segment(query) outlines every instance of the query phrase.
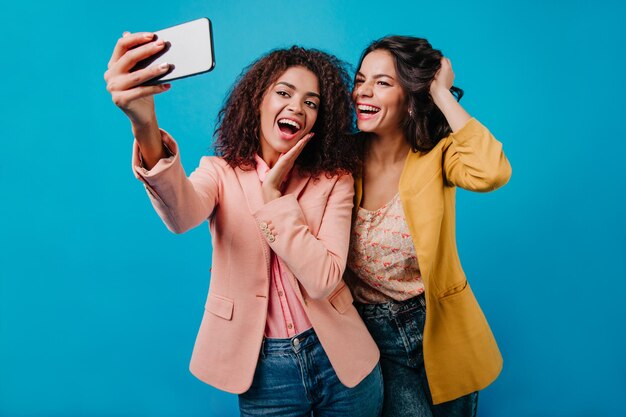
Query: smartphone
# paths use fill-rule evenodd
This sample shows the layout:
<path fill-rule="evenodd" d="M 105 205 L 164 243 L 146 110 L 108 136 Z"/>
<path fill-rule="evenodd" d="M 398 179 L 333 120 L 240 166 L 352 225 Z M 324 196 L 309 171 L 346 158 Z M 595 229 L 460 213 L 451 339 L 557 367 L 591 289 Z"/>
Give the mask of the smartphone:
<path fill-rule="evenodd" d="M 215 65 L 211 21 L 207 18 L 201 18 L 154 32 L 155 38 L 165 40 L 165 46 L 160 52 L 137 63 L 130 71 L 157 66 L 164 62 L 170 64 L 170 68 L 168 72 L 146 82 L 141 85 L 156 85 L 187 77 L 204 73 L 212 70 Z"/>

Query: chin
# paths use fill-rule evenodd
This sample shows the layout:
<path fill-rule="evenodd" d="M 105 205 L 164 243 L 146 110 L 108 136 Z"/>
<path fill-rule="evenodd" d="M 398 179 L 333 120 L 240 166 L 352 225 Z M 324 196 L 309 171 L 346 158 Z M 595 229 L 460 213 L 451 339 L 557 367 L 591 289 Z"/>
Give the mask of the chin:
<path fill-rule="evenodd" d="M 374 133 L 375 133 L 375 127 L 372 126 L 366 123 L 357 123 L 357 127 L 361 132 Z"/>
<path fill-rule="evenodd" d="M 277 140 L 272 143 L 271 144 L 272 148 L 277 152 L 283 154 L 289 151 L 298 141 L 299 140 L 294 140 L 290 142 L 286 143 L 280 139 L 275 139 Z"/>

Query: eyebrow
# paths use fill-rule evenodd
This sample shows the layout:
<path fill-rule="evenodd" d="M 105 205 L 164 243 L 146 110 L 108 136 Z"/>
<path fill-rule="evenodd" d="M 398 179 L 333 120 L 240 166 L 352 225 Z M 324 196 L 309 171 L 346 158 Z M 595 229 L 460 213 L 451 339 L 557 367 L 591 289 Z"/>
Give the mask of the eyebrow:
<path fill-rule="evenodd" d="M 275 84 L 277 85 L 281 84 L 286 86 L 294 90 L 297 90 L 297 88 L 293 85 L 287 82 L 283 81 L 280 81 Z M 311 96 L 316 97 L 321 100 L 321 96 L 317 93 L 313 92 L 308 92 L 304 94 L 306 95 L 304 96 Z"/>
<path fill-rule="evenodd" d="M 372 77 L 372 78 L 377 79 L 384 77 L 390 78 L 393 80 L 395 80 L 395 78 L 387 74 L 377 74 Z M 365 77 L 365 75 L 363 73 L 359 72 L 355 75 L 358 77 L 358 76 L 366 78 Z"/>

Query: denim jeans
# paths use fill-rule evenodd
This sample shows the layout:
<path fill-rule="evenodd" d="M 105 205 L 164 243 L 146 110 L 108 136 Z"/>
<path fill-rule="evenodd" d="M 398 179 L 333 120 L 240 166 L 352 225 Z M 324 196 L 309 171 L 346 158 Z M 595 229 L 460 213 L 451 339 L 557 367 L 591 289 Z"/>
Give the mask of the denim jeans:
<path fill-rule="evenodd" d="M 312 328 L 290 339 L 264 339 L 252 384 L 248 391 L 239 395 L 240 416 L 264 416 L 297 417 L 311 416 L 328 417 L 379 417 L 382 406 L 383 388 L 381 369 L 379 364 L 355 388 L 347 388 L 339 380 Z"/>
<path fill-rule="evenodd" d="M 425 299 L 423 294 L 414 298 L 401 302 L 391 302 L 380 304 L 368 304 L 354 303 L 381 352 L 380 364 L 382 368 L 384 384 L 384 392 L 383 417 L 476 417 L 478 391 L 451 401 L 433 406 L 425 370 L 423 356 L 423 333 L 426 315 Z"/>

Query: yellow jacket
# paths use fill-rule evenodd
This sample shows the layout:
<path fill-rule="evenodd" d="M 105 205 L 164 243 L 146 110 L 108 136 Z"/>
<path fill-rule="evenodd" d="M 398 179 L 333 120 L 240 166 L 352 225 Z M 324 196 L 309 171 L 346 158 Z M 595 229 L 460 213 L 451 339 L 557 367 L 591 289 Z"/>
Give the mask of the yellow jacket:
<path fill-rule="evenodd" d="M 458 255 L 455 236 L 455 194 L 456 186 L 469 190 L 483 192 L 491 191 L 505 184 L 511 176 L 511 167 L 502 150 L 502 146 L 482 124 L 472 118 L 463 128 L 443 139 L 429 153 L 409 152 L 399 182 L 399 192 L 406 220 L 411 233 L 425 288 L 427 311 L 423 342 L 425 367 L 433 402 L 439 404 L 484 388 L 496 379 L 502 368 L 502 358 L 490 328 L 465 277 Z M 356 178 L 355 209 L 360 206 L 362 194 L 362 179 Z"/>

